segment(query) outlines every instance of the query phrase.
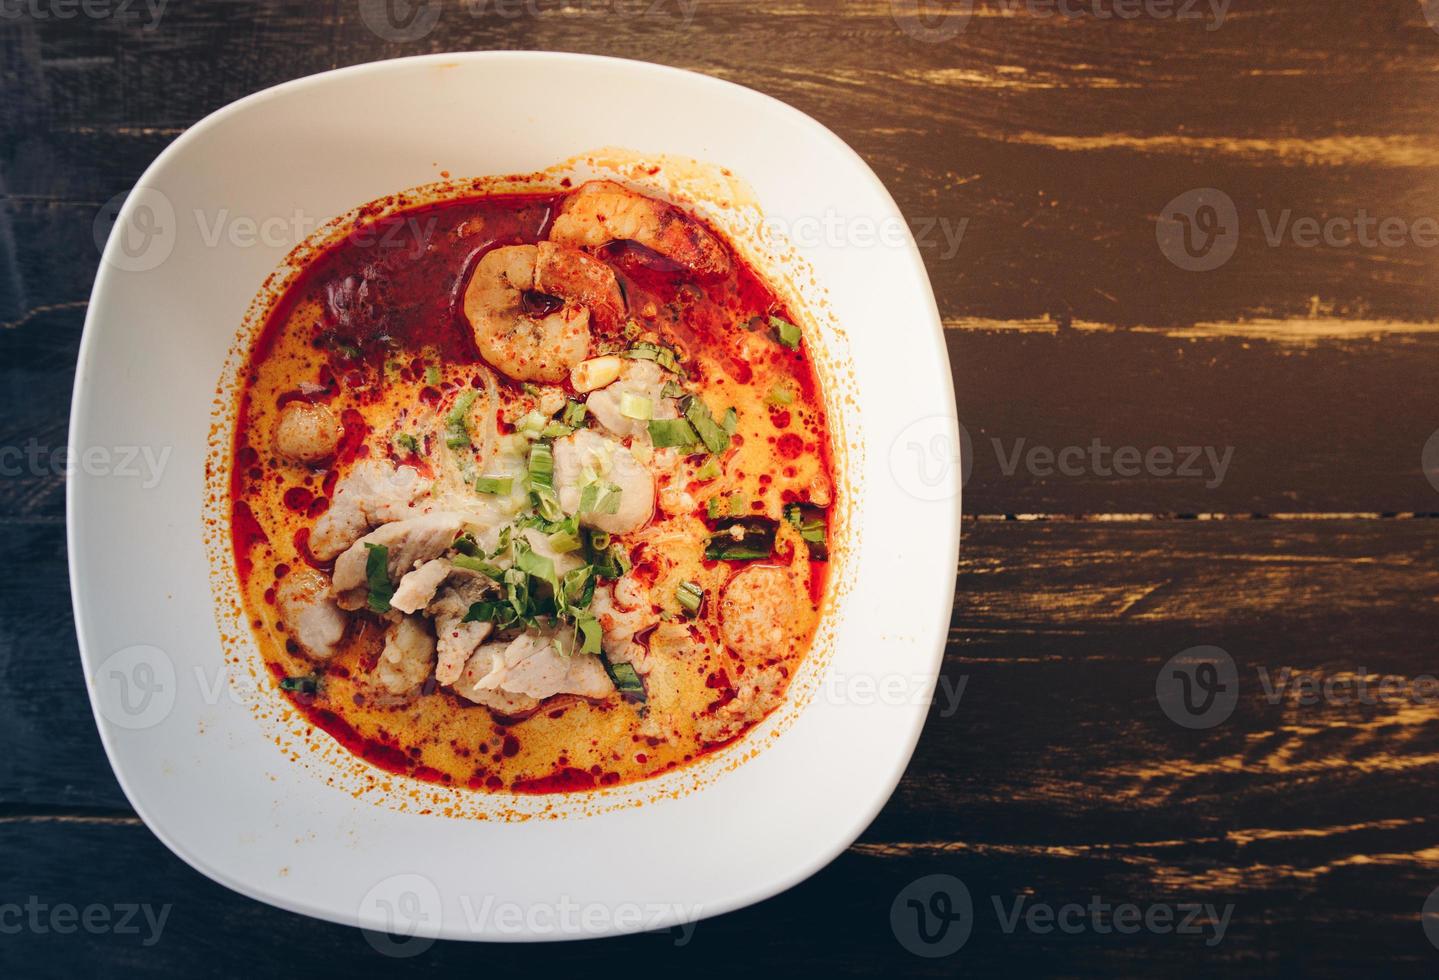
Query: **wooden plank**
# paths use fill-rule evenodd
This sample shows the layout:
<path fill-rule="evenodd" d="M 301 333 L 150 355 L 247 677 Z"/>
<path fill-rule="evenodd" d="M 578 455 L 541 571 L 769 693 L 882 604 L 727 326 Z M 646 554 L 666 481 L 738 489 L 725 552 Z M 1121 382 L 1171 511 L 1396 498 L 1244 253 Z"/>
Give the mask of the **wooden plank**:
<path fill-rule="evenodd" d="M 1437 827 L 1424 808 L 1439 783 L 1435 703 L 1292 705 L 1293 688 L 1272 704 L 1264 685 L 1279 686 L 1284 668 L 1325 678 L 1359 670 L 1414 679 L 1439 672 L 1433 653 L 1418 641 L 1439 625 L 1439 609 L 1414 601 L 1439 585 L 1439 522 L 1397 521 L 1059 522 L 967 522 L 953 625 L 940 695 L 907 778 L 870 833 L 876 841 L 918 843 L 953 840 L 1032 846 L 1051 841 L 1101 848 L 1135 840 L 1183 841 L 1206 854 L 1229 833 L 1305 828 L 1317 813 L 1336 826 L 1391 820 L 1385 833 L 1417 853 L 1433 845 Z M 0 739 L 13 746 L 45 746 L 44 751 L 8 753 L 0 764 L 0 802 L 25 813 L 25 807 L 126 807 L 97 744 L 70 633 L 59 527 L 11 526 L 15 559 L 0 578 L 0 674 L 14 679 L 0 690 Z M 1204 643 L 1222 646 L 1238 664 L 1242 696 L 1228 723 L 1194 733 L 1170 722 L 1155 701 L 1156 672 L 1175 653 Z"/>
<path fill-rule="evenodd" d="M 1061 963 L 1069 976 L 1151 975 L 1161 972 L 1270 976 L 1280 965 L 1315 976 L 1343 976 L 1382 969 L 1386 976 L 1425 976 L 1436 954 L 1419 928 L 1418 911 L 1433 880 L 1404 866 L 1386 866 L 1382 878 L 1336 870 L 1322 882 L 1210 884 L 1180 889 L 1153 879 L 1119 855 L 962 848 L 895 854 L 861 844 L 794 890 L 750 908 L 697 923 L 688 935 L 678 931 L 578 943 L 489 945 L 443 942 L 422 948 L 415 961 L 437 971 L 468 970 L 482 954 L 487 971 L 557 972 L 636 963 L 689 976 L 731 976 L 763 963 L 767 972 L 838 976 L 932 976 L 1051 973 Z M 17 976 L 68 977 L 98 969 L 137 977 L 267 975 L 357 976 L 392 967 L 358 930 L 283 913 L 227 891 L 180 864 L 141 825 L 48 821 L 0 824 L 0 850 L 11 856 L 0 869 L 1 908 L 18 907 L 8 918 L 22 927 L 0 944 L 0 967 Z M 1002 918 L 1036 906 L 1097 903 L 1147 908 L 1209 903 L 1227 920 L 1221 939 L 1211 927 L 1195 933 L 1100 934 L 1082 917 L 1081 933 L 1032 931 L 1022 923 L 1006 933 Z M 953 875 L 965 884 L 974 908 L 968 942 L 946 958 L 922 959 L 901 946 L 891 920 L 891 905 L 910 883 L 933 874 Z M 90 908 L 103 929 L 59 935 L 50 924 L 57 910 Z M 478 867 L 472 892 L 449 897 L 478 911 L 507 901 L 488 892 Z M 132 931 L 116 932 L 123 915 Z"/>
<path fill-rule="evenodd" d="M 954 711 L 941 693 L 906 779 L 870 832 L 881 839 L 947 838 L 1103 850 L 1139 840 L 1177 842 L 1207 854 L 1190 872 L 1141 860 L 1155 876 L 1241 882 L 1252 869 L 1238 842 L 1270 840 L 1316 866 L 1326 864 L 1322 849 L 1298 832 L 1322 820 L 1338 843 L 1371 821 L 1396 843 L 1385 853 L 1406 853 L 1427 867 L 1439 858 L 1427 801 L 1439 785 L 1439 687 L 1422 679 L 1439 673 L 1439 659 L 1423 641 L 1439 621 L 1439 607 L 1419 600 L 1439 587 L 1439 525 L 1432 521 L 1231 521 L 1221 522 L 982 522 L 966 524 L 952 632 L 944 666 L 947 689 L 964 691 Z M 1155 694 L 1160 670 L 1175 654 L 1200 645 L 1218 645 L 1234 659 L 1238 694 L 1224 723 L 1203 731 L 1183 728 L 1164 713 Z M 1353 680 L 1316 704 L 1301 703 L 1306 681 L 1342 680 L 1363 671 L 1378 703 L 1365 704 Z M 1306 869 L 1265 858 L 1263 873 L 1303 877 Z M 1378 697 L 1379 677 L 1405 677 L 1404 690 Z"/>
<path fill-rule="evenodd" d="M 1250 339 L 1066 330 L 1048 334 L 983 331 L 948 331 L 960 419 L 969 437 L 973 463 L 963 500 L 966 514 L 1085 513 L 1427 513 L 1439 510 L 1439 488 L 1425 476 L 1422 458 L 1439 422 L 1429 390 L 1439 335 L 1325 342 L 1303 347 Z"/>
<path fill-rule="evenodd" d="M 1427 513 L 1439 511 L 1439 490 L 1426 479 L 1421 463 L 1424 447 L 1439 425 L 1429 394 L 1439 335 L 1321 343 L 1306 347 L 1237 338 L 1182 338 L 1157 334 L 1070 330 L 1050 332 L 949 331 L 959 414 L 969 437 L 973 463 L 963 500 L 966 514 L 1073 514 Z M 62 461 L 74 358 L 84 307 L 61 304 L 32 313 L 22 324 L 0 334 L 0 517 L 58 521 L 63 513 Z M 942 466 L 950 457 L 938 449 L 925 465 Z M 1115 451 L 1128 451 L 1115 471 Z"/>
<path fill-rule="evenodd" d="M 1266 3 L 1256 11 L 1234 12 L 1219 30 L 1155 20 L 1119 23 L 988 13 L 945 43 L 926 43 L 900 29 L 886 4 L 829 5 L 815 0 L 761 12 L 731 3 L 700 3 L 687 25 L 679 8 L 591 5 L 513 17 L 486 3 L 478 17 L 452 8 L 422 42 L 389 44 L 370 31 L 348 4 L 331 19 L 305 21 L 293 7 L 269 5 L 255 18 L 223 4 L 176 6 L 153 33 L 41 25 L 30 69 L 46 82 L 24 90 L 29 106 L 4 165 L 11 195 L 97 204 L 130 186 L 147 160 L 185 126 L 240 94 L 327 67 L 425 51 L 539 46 L 646 58 L 711 72 L 774 94 L 813 114 L 857 147 L 889 185 L 918 235 L 946 320 L 1046 318 L 1126 326 L 1279 319 L 1298 335 L 1316 317 L 1432 324 L 1439 309 L 1439 257 L 1432 245 L 1298 245 L 1287 230 L 1297 218 L 1394 219 L 1409 226 L 1439 217 L 1439 193 L 1427 177 L 1439 156 L 1430 106 L 1439 91 L 1430 67 L 1435 36 L 1413 4 Z M 1171 198 L 1195 187 L 1217 187 L 1234 201 L 1240 228 L 1235 257 L 1210 273 L 1189 272 L 1167 261 L 1155 242 L 1155 222 Z M 701 43 L 675 50 L 676 26 Z M 838 208 L 839 234 L 860 240 Z M 1251 69 L 1256 44 L 1267 50 L 1263 69 Z M 1278 245 L 1269 243 L 1265 227 L 1283 225 Z"/>
<path fill-rule="evenodd" d="M 14 562 L 0 578 L 0 676 L 6 680 L 0 687 L 0 741 L 11 748 L 0 760 L 0 812 L 73 811 L 80 808 L 128 809 L 128 804 L 110 769 L 91 716 L 84 675 L 80 665 L 69 602 L 63 527 L 55 524 L 31 525 L 1 522 Z"/>

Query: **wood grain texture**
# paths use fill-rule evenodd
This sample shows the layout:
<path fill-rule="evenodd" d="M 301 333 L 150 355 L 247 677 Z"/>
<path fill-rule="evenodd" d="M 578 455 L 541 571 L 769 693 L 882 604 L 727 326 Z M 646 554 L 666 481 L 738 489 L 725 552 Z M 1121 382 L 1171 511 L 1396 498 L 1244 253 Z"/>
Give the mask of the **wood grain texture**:
<path fill-rule="evenodd" d="M 1039 969 L 1065 961 L 1076 975 L 1146 972 L 1156 964 L 1258 975 L 1283 962 L 1326 976 L 1366 962 L 1418 973 L 1428 953 L 1417 912 L 1439 880 L 1439 827 L 1429 810 L 1439 783 L 1439 685 L 1423 686 L 1439 666 L 1422 638 L 1439 626 L 1439 606 L 1413 604 L 1439 587 L 1439 526 L 1430 521 L 1271 521 L 1188 522 L 968 521 L 943 680 L 920 746 L 895 797 L 845 858 L 799 889 L 760 907 L 699 926 L 693 950 L 650 936 L 596 947 L 619 958 L 637 953 L 708 975 L 739 965 L 732 948 L 743 936 L 782 961 L 800 947 L 836 972 L 859 972 L 859 962 L 907 973 L 944 972 L 904 952 L 889 929 L 889 903 L 908 882 L 931 873 L 957 874 L 981 904 L 959 963 L 983 973 L 1010 961 Z M 245 929 L 260 929 L 355 964 L 373 955 L 356 933 L 305 922 L 232 896 L 160 854 L 142 827 L 115 818 L 128 811 L 96 743 L 72 649 L 47 645 L 64 615 L 63 569 L 42 564 L 33 615 L 7 618 L 0 633 L 0 736 L 10 744 L 49 746 L 44 755 L 9 754 L 0 765 L 0 835 L 26 835 L 1 894 L 43 895 L 53 902 L 174 901 L 177 919 L 153 957 L 111 935 L 68 940 L 66 956 L 118 957 L 141 973 L 171 968 L 176 954 L 204 941 L 224 950 Z M 1020 894 L 1042 902 L 1233 903 L 1232 923 L 1222 942 L 1209 948 L 1197 937 L 1005 934 L 992 907 L 996 895 L 1006 911 Z M 1240 700 L 1229 720 L 1209 731 L 1188 731 L 1166 717 L 1154 696 L 1158 670 L 1172 655 L 1198 644 L 1219 644 L 1239 665 Z M 1377 703 L 1303 703 L 1297 682 L 1273 696 L 1287 670 L 1313 678 L 1404 677 L 1402 691 Z M 59 527 L 29 528 L 26 551 L 59 564 Z M 541 961 L 556 968 L 579 961 L 575 946 L 545 950 Z M 56 937 L 26 933 L 21 950 L 55 950 Z M 0 581 L 0 603 L 14 610 L 19 576 Z M 444 945 L 425 955 L 435 966 L 468 954 Z M 46 858 L 47 848 L 85 856 L 83 863 Z M 221 916 L 236 933 L 212 931 Z"/>
<path fill-rule="evenodd" d="M 939 696 L 914 759 L 894 798 L 851 850 L 809 882 L 754 908 L 702 923 L 685 947 L 662 935 L 540 948 L 435 946 L 412 964 L 421 970 L 657 968 L 709 976 L 757 968 L 851 975 L 1040 974 L 1431 975 L 1439 955 L 1419 927 L 1419 908 L 1439 882 L 1439 826 L 1429 812 L 1439 783 L 1439 708 L 1430 693 L 1439 583 L 1439 506 L 1420 457 L 1439 420 L 1429 381 L 1439 350 L 1439 262 L 1431 245 L 1300 244 L 1288 231 L 1294 220 L 1439 218 L 1438 34 L 1416 0 L 1234 0 L 1222 22 L 1048 16 L 1007 0 L 969 4 L 888 2 L 623 0 L 449 5 L 424 39 L 388 42 L 365 25 L 358 2 L 173 1 L 153 28 L 121 19 L 0 18 L 0 492 L 8 558 L 0 570 L 0 844 L 0 929 L 8 902 L 173 906 L 161 937 L 24 930 L 0 937 L 0 974 L 33 976 L 305 973 L 352 976 L 393 972 L 356 931 L 274 911 L 221 889 L 172 858 L 128 810 L 90 721 L 72 633 L 64 547 L 63 454 L 74 357 L 98 257 L 96 218 L 185 127 L 243 94 L 324 69 L 429 51 L 542 48 L 639 58 L 707 72 L 776 95 L 830 126 L 869 161 L 903 210 L 934 283 L 972 457 L 956 603 Z M 1197 936 L 1004 933 L 992 902 L 1089 902 L 1234 904 L 1230 927 L 1217 946 Z M 974 936 L 956 956 L 928 961 L 903 950 L 890 926 L 890 902 L 912 880 L 938 872 L 960 876 L 975 899 Z M 1180 727 L 1161 710 L 1154 685 L 1168 658 L 1197 645 L 1219 645 L 1234 659 L 1239 695 L 1229 719 L 1205 731 Z M 1175 197 L 1201 186 L 1221 190 L 1236 208 L 1234 256 L 1209 273 L 1186 271 L 1160 249 L 1155 226 Z M 1088 447 L 1233 450 L 1222 476 L 1201 456 L 1198 476 L 1104 473 L 1089 460 L 1068 475 L 1029 451 Z M 1398 694 L 1369 704 L 1341 694 L 1306 704 L 1304 682 L 1350 690 L 1359 676 L 1397 678 Z M 845 244 L 869 248 L 840 208 L 830 218 Z"/>

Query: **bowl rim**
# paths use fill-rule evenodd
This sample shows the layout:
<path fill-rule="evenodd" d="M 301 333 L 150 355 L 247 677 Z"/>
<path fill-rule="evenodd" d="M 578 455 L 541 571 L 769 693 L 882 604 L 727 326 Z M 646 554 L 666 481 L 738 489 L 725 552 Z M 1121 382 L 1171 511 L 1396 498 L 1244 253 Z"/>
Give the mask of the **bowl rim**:
<path fill-rule="evenodd" d="M 641 60 L 589 54 L 538 50 L 481 50 L 431 53 L 363 63 L 302 76 L 257 91 L 218 108 L 191 125 L 160 152 L 136 181 L 137 189 L 209 131 L 257 105 L 351 77 L 443 63 L 490 61 L 561 62 L 637 68 L 663 76 L 683 76 L 693 83 L 722 91 L 726 98 L 760 99 L 841 155 L 847 157 L 895 216 L 903 216 L 884 184 L 858 153 L 818 120 L 779 99 L 743 85 L 695 71 Z M 114 742 L 114 733 L 102 716 L 97 688 L 87 680 L 87 694 L 108 762 L 127 800 L 152 834 L 185 863 L 220 884 L 247 897 L 292 912 L 359 928 L 382 928 L 383 923 L 366 922 L 263 887 L 214 864 L 173 837 L 151 810 L 150 802 L 135 789 Z M 755 876 L 751 885 L 706 905 L 690 922 L 739 909 L 781 893 L 818 872 L 847 850 L 887 804 L 910 762 L 929 712 L 911 712 L 902 744 L 886 781 L 875 785 L 868 807 L 857 808 L 843 833 L 784 875 Z M 112 233 L 99 262 L 79 344 L 67 437 L 70 459 L 82 445 L 93 409 L 86 382 L 95 367 L 95 349 L 107 286 L 117 270 L 108 259 L 118 242 Z M 87 674 L 99 647 L 88 623 L 85 595 L 95 587 L 78 561 L 82 543 L 77 537 L 77 518 L 86 499 L 72 469 L 66 476 L 66 548 L 70 565 L 72 610 L 81 663 Z M 929 347 L 914 354 L 949 364 L 949 355 L 928 275 L 911 233 L 905 223 L 906 258 L 924 295 L 917 298 L 930 315 L 930 329 L 924 331 Z M 927 667 L 931 697 L 942 666 L 954 591 L 952 584 L 928 586 L 935 596 L 932 622 L 915 626 L 918 635 L 931 638 Z M 950 486 L 954 510 L 942 528 L 931 529 L 954 568 L 960 548 L 962 485 L 959 467 L 952 467 L 943 478 Z M 943 369 L 940 393 L 953 446 L 960 445 L 952 373 Z M 515 935 L 507 938 L 523 941 L 582 939 L 625 934 L 640 930 L 611 925 L 604 930 L 582 934 Z M 440 926 L 433 938 L 488 941 L 495 938 Z M 131 195 L 115 218 L 119 229 L 137 202 Z M 678 919 L 662 923 L 660 927 L 682 924 Z"/>

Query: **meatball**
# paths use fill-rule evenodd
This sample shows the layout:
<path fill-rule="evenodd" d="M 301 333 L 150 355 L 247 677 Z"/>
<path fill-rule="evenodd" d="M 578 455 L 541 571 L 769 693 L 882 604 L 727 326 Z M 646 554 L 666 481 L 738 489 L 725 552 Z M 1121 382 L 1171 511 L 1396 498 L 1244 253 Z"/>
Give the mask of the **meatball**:
<path fill-rule="evenodd" d="M 792 626 L 801 601 L 795 593 L 793 576 L 787 568 L 765 565 L 751 565 L 734 576 L 724 588 L 719 603 L 722 639 L 729 647 L 746 659 L 761 662 L 788 656 L 793 638 Z"/>
<path fill-rule="evenodd" d="M 345 631 L 346 618 L 330 596 L 331 580 L 326 574 L 310 568 L 300 567 L 293 570 L 280 581 L 276 590 L 277 604 L 291 637 L 310 656 L 323 659 L 334 655 Z"/>
<path fill-rule="evenodd" d="M 343 426 L 327 407 L 292 400 L 281 408 L 275 431 L 275 448 L 280 455 L 297 462 L 316 463 L 333 456 L 343 433 Z"/>

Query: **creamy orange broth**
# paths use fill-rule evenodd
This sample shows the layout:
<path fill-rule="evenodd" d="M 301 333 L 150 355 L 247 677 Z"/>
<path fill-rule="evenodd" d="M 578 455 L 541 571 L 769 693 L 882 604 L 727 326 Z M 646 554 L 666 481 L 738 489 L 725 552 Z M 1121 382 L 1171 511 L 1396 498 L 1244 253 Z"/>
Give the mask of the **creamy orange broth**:
<path fill-rule="evenodd" d="M 275 599 L 278 582 L 308 565 L 329 575 L 332 565 L 309 554 L 307 536 L 347 472 L 360 460 L 381 458 L 428 473 L 445 447 L 428 438 L 413 451 L 395 442 L 398 434 L 431 432 L 461 392 L 497 389 L 496 432 L 505 436 L 550 386 L 520 385 L 483 362 L 462 307 L 466 285 L 482 255 L 498 246 L 544 241 L 564 194 L 471 197 L 415 208 L 367 225 L 317 257 L 274 306 L 246 366 L 233 457 L 232 536 L 245 607 L 261 652 L 276 681 L 295 679 L 284 692 L 313 724 L 377 767 L 417 778 L 488 791 L 550 792 L 584 790 L 653 776 L 715 750 L 758 721 L 759 710 L 732 731 L 714 723 L 760 670 L 789 681 L 810 646 L 825 594 L 825 540 L 805 541 L 786 515 L 787 504 L 829 505 L 834 488 L 823 400 L 803 343 L 793 348 L 779 341 L 771 316 L 794 322 L 774 292 L 726 246 L 731 268 L 722 278 L 699 277 L 641 246 L 623 241 L 588 250 L 613 270 L 625 297 L 625 323 L 593 332 L 590 355 L 624 350 L 638 338 L 672 348 L 688 373 L 684 386 L 719 416 L 731 406 L 737 415 L 731 445 L 717 457 L 719 476 L 701 480 L 708 457 L 701 448 L 655 476 L 658 505 L 648 526 L 615 537 L 636 582 L 647 589 L 655 627 L 635 637 L 650 653 L 643 698 L 618 692 L 597 700 L 561 693 L 519 716 L 498 714 L 429 679 L 413 694 L 397 698 L 376 684 L 374 672 L 387 619 L 367 609 L 348 612 L 343 641 L 329 659 L 312 657 L 296 643 Z M 721 598 L 731 577 L 755 564 L 779 567 L 799 597 L 777 643 L 741 652 L 724 643 Z M 325 407 L 344 425 L 336 451 L 312 465 L 298 462 L 275 451 L 279 410 L 294 400 Z M 706 560 L 705 542 L 736 514 L 775 522 L 773 556 L 752 561 Z M 696 616 L 681 607 L 675 590 L 685 581 L 703 588 L 704 600 Z M 583 399 L 565 382 L 566 396 Z"/>

